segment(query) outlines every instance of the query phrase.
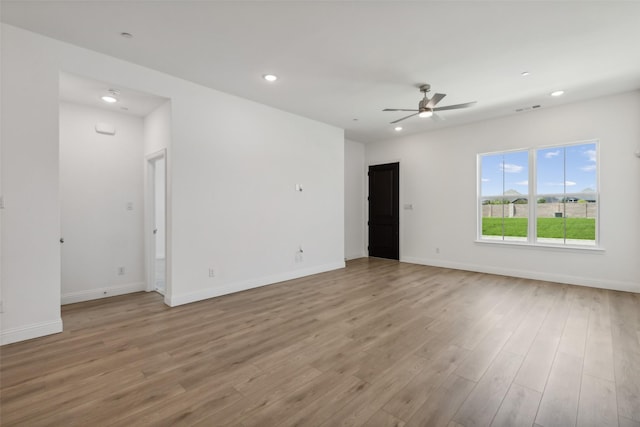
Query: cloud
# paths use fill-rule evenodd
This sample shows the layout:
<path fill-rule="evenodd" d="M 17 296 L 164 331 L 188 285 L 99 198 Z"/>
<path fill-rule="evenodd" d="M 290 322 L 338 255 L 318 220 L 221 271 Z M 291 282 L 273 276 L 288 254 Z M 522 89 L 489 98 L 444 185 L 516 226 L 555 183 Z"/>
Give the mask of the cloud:
<path fill-rule="evenodd" d="M 528 186 L 528 180 L 523 180 L 525 181 L 520 181 L 515 183 L 516 185 L 521 186 Z"/>
<path fill-rule="evenodd" d="M 545 153 L 545 158 L 549 159 L 558 156 L 560 154 L 560 150 L 556 150 L 558 151 L 553 151 Z"/>
<path fill-rule="evenodd" d="M 573 186 L 577 185 L 577 183 L 573 181 L 565 181 L 565 183 L 546 183 L 546 185 L 551 186 Z"/>
<path fill-rule="evenodd" d="M 597 167 L 595 164 L 593 165 L 588 165 L 581 168 L 582 171 L 587 172 L 592 172 L 596 171 Z"/>
<path fill-rule="evenodd" d="M 488 178 L 482 178 L 481 181 L 484 182 L 488 182 L 491 180 Z"/>
<path fill-rule="evenodd" d="M 597 155 L 596 150 L 586 150 L 584 153 L 592 163 L 597 161 Z"/>
<path fill-rule="evenodd" d="M 525 168 L 522 166 L 514 164 L 502 163 L 500 165 L 500 170 L 505 172 L 508 173 L 518 173 L 520 172 Z"/>

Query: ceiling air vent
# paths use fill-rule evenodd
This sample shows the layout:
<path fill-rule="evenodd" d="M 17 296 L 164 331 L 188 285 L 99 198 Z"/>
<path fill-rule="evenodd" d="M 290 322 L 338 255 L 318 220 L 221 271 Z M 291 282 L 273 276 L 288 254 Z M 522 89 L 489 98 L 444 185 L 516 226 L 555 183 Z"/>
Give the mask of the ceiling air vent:
<path fill-rule="evenodd" d="M 516 109 L 515 112 L 520 112 L 529 111 L 535 109 L 537 109 L 541 107 L 541 105 L 534 105 L 530 107 L 525 107 Z"/>

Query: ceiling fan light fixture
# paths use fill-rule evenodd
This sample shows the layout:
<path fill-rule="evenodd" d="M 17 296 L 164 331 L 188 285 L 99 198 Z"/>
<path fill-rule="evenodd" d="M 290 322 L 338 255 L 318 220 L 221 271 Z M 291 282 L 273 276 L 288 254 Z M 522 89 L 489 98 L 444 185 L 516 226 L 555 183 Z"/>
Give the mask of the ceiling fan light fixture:
<path fill-rule="evenodd" d="M 433 111 L 429 110 L 425 110 L 427 111 L 423 111 L 418 114 L 418 117 L 423 118 L 428 118 L 433 116 Z"/>
<path fill-rule="evenodd" d="M 114 103 L 118 102 L 118 96 L 120 93 L 118 90 L 114 89 L 109 89 L 107 94 L 101 97 L 102 100 L 107 103 Z"/>
<path fill-rule="evenodd" d="M 564 91 L 562 90 L 559 90 L 552 92 L 550 95 L 554 97 L 558 97 L 563 95 L 564 93 Z"/>
<path fill-rule="evenodd" d="M 402 131 L 403 128 L 401 126 L 397 126 L 393 129 L 398 132 Z"/>

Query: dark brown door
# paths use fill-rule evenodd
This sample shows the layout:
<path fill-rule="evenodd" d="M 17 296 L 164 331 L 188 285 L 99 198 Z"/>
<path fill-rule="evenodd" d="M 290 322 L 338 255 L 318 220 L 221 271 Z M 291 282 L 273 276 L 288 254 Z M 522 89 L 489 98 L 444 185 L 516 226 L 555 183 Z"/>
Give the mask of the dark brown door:
<path fill-rule="evenodd" d="M 370 166 L 368 171 L 369 179 L 369 219 L 368 224 L 369 234 L 369 256 L 399 260 L 399 162 L 389 164 Z"/>

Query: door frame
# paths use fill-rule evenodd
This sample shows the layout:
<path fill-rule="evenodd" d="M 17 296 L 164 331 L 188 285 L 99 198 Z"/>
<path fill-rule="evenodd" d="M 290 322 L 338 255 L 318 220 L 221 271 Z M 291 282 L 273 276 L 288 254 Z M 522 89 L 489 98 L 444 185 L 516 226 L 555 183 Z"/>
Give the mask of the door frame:
<path fill-rule="evenodd" d="M 401 159 L 397 158 L 384 160 L 368 163 L 366 164 L 365 177 L 365 218 L 365 247 L 367 255 L 368 257 L 370 244 L 369 239 L 369 223 L 370 219 L 369 204 L 369 200 L 368 200 L 370 192 L 369 183 L 369 171 L 370 167 L 392 164 L 398 164 L 398 222 L 399 220 L 398 229 L 398 261 L 402 261 L 402 244 L 401 246 L 402 238 L 403 221 L 402 198 L 402 188 L 400 184 L 402 180 L 402 176 Z"/>
<path fill-rule="evenodd" d="M 168 181 L 167 154 L 166 149 L 162 149 L 145 156 L 145 213 L 144 217 L 145 257 L 145 267 L 146 289 L 147 292 L 155 291 L 155 239 L 153 231 L 155 224 L 155 165 L 157 161 L 163 160 L 165 167 L 164 181 L 165 211 L 165 274 L 165 303 L 170 297 L 170 280 L 168 275 L 170 259 L 170 252 L 168 246 L 167 220 L 168 192 L 167 185 Z"/>

